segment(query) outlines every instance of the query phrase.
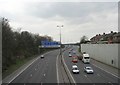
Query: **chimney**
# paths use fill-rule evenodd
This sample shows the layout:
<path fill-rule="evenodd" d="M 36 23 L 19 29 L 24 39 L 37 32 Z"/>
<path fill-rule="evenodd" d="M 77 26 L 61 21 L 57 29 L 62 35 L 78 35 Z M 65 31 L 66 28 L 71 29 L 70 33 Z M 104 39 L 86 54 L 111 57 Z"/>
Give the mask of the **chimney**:
<path fill-rule="evenodd" d="M 113 33 L 113 31 L 110 32 Z"/>
<path fill-rule="evenodd" d="M 105 35 L 105 33 L 102 34 Z"/>

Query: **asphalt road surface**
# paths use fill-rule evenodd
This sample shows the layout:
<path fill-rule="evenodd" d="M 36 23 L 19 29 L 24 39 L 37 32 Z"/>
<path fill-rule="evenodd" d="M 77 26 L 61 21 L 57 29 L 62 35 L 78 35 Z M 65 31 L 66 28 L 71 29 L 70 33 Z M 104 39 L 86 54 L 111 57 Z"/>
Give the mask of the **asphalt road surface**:
<path fill-rule="evenodd" d="M 37 60 L 30 66 L 18 76 L 10 83 L 57 83 L 56 67 L 56 58 L 59 53 L 59 50 L 54 50 L 56 51 L 53 51 L 49 53 L 44 55 L 45 58 L 43 59 L 40 58 Z"/>
<path fill-rule="evenodd" d="M 77 65 L 80 71 L 80 74 L 73 74 L 72 72 L 72 68 L 71 70 L 73 63 L 70 61 L 72 61 L 72 57 L 67 56 L 69 55 L 69 51 L 71 49 L 69 49 L 67 50 L 66 50 L 63 54 L 65 62 L 67 66 L 71 72 L 72 75 L 76 83 L 103 83 L 109 85 L 115 85 L 112 83 L 118 83 L 118 78 L 100 69 L 94 66 L 93 63 L 90 62 L 90 64 L 84 64 L 80 59 L 77 64 Z M 88 74 L 84 72 L 84 67 L 86 66 L 91 66 L 93 68 L 94 72 L 94 74 Z M 79 50 L 75 48 L 77 47 L 72 47 L 73 50 L 77 52 Z M 74 55 L 76 54 L 70 53 L 73 55 Z"/>
<path fill-rule="evenodd" d="M 58 60 L 57 57 L 59 53 L 59 50 L 55 50 L 53 51 L 52 51 L 44 55 L 44 59 L 41 59 L 39 55 L 39 59 L 38 59 L 33 63 L 25 70 L 12 81 L 11 83 L 58 83 L 58 79 L 59 79 L 59 83 L 63 82 L 61 81 L 62 79 L 61 75 L 66 73 L 59 68 L 61 68 L 60 62 L 58 57 Z M 63 57 L 67 66 L 68 70 L 71 72 L 72 76 L 74 79 L 76 83 L 92 83 L 92 85 L 96 85 L 96 83 L 105 83 L 107 85 L 115 85 L 112 83 L 118 83 L 118 78 L 100 69 L 93 65 L 94 64 L 93 62 L 89 64 L 84 64 L 80 59 L 77 64 L 77 65 L 80 71 L 80 74 L 74 74 L 72 73 L 72 69 L 71 69 L 73 64 L 72 61 L 72 57 L 70 57 L 68 56 L 69 52 L 69 50 L 72 48 L 68 49 L 68 47 L 63 53 Z M 84 67 L 86 66 L 91 66 L 93 68 L 94 72 L 94 74 L 88 74 L 84 72 Z M 73 46 L 74 47 L 72 47 L 74 51 L 78 52 L 78 49 L 77 48 Z M 75 54 L 71 53 L 73 54 L 71 55 L 77 55 Z M 57 67 L 59 69 L 56 69 L 56 65 Z M 62 73 L 60 72 L 64 72 L 65 73 Z M 57 61 L 57 62 L 56 64 L 56 59 Z M 60 76 L 59 77 L 59 78 L 56 77 Z"/>

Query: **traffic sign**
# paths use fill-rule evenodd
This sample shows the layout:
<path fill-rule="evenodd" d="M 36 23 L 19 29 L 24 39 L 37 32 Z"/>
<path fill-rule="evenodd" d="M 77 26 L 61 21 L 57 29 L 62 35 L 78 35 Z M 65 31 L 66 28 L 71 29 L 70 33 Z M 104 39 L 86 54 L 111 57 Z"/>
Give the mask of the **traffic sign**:
<path fill-rule="evenodd" d="M 55 41 L 41 41 L 41 46 L 44 47 L 60 47 L 60 43 Z"/>

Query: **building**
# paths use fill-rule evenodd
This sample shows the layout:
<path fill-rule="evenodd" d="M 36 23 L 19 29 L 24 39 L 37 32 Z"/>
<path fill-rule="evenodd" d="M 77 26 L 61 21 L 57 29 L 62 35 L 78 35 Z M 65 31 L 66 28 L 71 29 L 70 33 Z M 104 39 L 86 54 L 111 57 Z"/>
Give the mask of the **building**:
<path fill-rule="evenodd" d="M 100 34 L 98 34 L 90 39 L 91 41 L 91 43 L 96 44 L 105 44 L 103 43 L 109 44 L 116 43 L 120 43 L 120 32 L 116 33 L 118 32 L 115 32 L 111 31 L 111 32 L 107 34 L 103 33 L 102 35 Z"/>

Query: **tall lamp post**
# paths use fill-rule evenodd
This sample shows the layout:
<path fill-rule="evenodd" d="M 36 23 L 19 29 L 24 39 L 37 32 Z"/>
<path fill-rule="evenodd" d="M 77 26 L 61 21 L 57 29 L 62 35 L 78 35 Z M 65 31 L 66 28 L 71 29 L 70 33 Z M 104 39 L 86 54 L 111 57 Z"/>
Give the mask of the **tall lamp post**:
<path fill-rule="evenodd" d="M 64 26 L 62 25 L 57 25 L 58 28 L 60 28 L 60 55 L 62 54 L 61 45 L 62 47 L 61 42 L 61 28 Z"/>

